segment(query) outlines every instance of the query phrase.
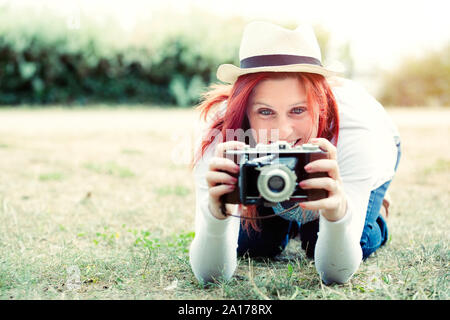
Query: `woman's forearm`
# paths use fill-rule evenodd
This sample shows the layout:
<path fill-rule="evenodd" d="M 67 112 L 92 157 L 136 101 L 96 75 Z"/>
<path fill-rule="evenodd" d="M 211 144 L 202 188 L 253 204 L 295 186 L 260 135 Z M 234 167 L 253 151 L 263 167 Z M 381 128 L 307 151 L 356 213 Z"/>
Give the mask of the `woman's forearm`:
<path fill-rule="evenodd" d="M 334 282 L 339 283 L 344 283 L 348 281 L 357 270 L 362 259 L 362 252 L 358 234 L 354 234 L 351 229 L 352 212 L 348 212 L 341 220 L 334 222 L 327 221 L 322 215 L 320 218 L 319 232 L 315 250 L 315 266 L 321 278 L 325 284 L 330 284 Z"/>
<path fill-rule="evenodd" d="M 215 237 L 200 235 L 195 238 L 191 245 L 190 252 L 190 263 L 194 274 L 199 281 L 199 282 L 204 283 L 222 279 L 227 280 L 231 278 L 236 268 L 236 246 L 229 246 L 226 236 L 222 237 Z"/>
<path fill-rule="evenodd" d="M 237 262 L 237 240 L 239 228 L 239 219 L 230 218 L 223 220 L 219 220 L 213 217 L 209 211 L 206 200 L 196 209 L 201 211 L 197 212 L 196 231 L 195 237 L 190 248 L 190 263 L 194 274 L 201 283 L 204 283 L 222 279 L 228 280 L 233 274 L 236 268 Z"/>

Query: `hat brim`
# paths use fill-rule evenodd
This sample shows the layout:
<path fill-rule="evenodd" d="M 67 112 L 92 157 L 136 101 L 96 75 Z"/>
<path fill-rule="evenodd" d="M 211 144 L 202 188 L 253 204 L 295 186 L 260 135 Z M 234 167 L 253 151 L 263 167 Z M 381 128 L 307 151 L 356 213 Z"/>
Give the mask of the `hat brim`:
<path fill-rule="evenodd" d="M 252 68 L 240 68 L 234 65 L 230 64 L 223 64 L 219 66 L 216 76 L 219 80 L 223 82 L 232 84 L 241 76 L 247 74 L 262 72 L 303 72 L 320 74 L 326 77 L 341 75 L 344 72 L 341 70 L 334 70 L 327 68 L 319 66 L 308 64 L 296 64 L 290 65 L 272 66 Z"/>

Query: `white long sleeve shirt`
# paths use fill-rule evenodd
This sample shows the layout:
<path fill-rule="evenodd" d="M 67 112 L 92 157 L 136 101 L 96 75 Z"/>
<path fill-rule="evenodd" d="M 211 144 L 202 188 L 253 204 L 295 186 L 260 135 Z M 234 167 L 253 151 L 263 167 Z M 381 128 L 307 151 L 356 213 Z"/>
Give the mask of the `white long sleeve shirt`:
<path fill-rule="evenodd" d="M 315 249 L 315 266 L 324 283 L 346 283 L 358 268 L 362 259 L 360 240 L 363 230 L 370 192 L 393 178 L 397 154 L 397 150 L 394 137 L 399 136 L 395 126 L 382 106 L 360 86 L 349 80 L 342 80 L 343 84 L 332 89 L 338 105 L 340 121 L 337 149 L 337 160 L 345 194 L 347 198 L 347 210 L 345 216 L 338 221 L 332 222 L 320 215 L 318 238 Z M 190 248 L 190 261 L 193 272 L 199 281 L 206 282 L 216 279 L 230 279 L 237 267 L 237 245 L 240 223 L 240 219 L 232 217 L 222 220 L 215 219 L 208 207 L 208 188 L 205 175 L 208 170 L 208 162 L 214 153 L 216 142 L 214 140 L 194 169 L 196 189 L 195 237 Z"/>

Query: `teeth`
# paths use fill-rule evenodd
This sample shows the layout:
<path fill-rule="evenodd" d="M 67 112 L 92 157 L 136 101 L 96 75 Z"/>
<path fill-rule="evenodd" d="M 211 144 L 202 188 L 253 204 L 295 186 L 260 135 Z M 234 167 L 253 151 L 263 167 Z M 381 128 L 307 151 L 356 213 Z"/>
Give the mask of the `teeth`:
<path fill-rule="evenodd" d="M 287 141 L 291 146 L 295 144 L 301 140 L 302 139 L 296 139 L 298 140 L 291 141 Z M 274 141 L 269 141 L 269 145 L 270 144 L 274 143 Z"/>

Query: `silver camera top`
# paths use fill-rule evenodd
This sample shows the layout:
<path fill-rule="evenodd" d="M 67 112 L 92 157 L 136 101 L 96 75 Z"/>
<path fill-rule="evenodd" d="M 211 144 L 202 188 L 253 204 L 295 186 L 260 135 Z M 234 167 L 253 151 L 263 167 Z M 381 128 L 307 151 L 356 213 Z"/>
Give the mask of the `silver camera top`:
<path fill-rule="evenodd" d="M 296 152 L 313 152 L 320 151 L 320 150 L 319 146 L 307 143 L 302 145 L 293 147 L 291 144 L 286 141 L 279 141 L 269 144 L 260 143 L 256 145 L 256 146 L 253 150 L 257 152 L 263 153 L 268 152 L 275 152 L 281 150 L 291 151 Z M 246 146 L 244 150 L 250 150 L 253 149 L 247 146 Z"/>

